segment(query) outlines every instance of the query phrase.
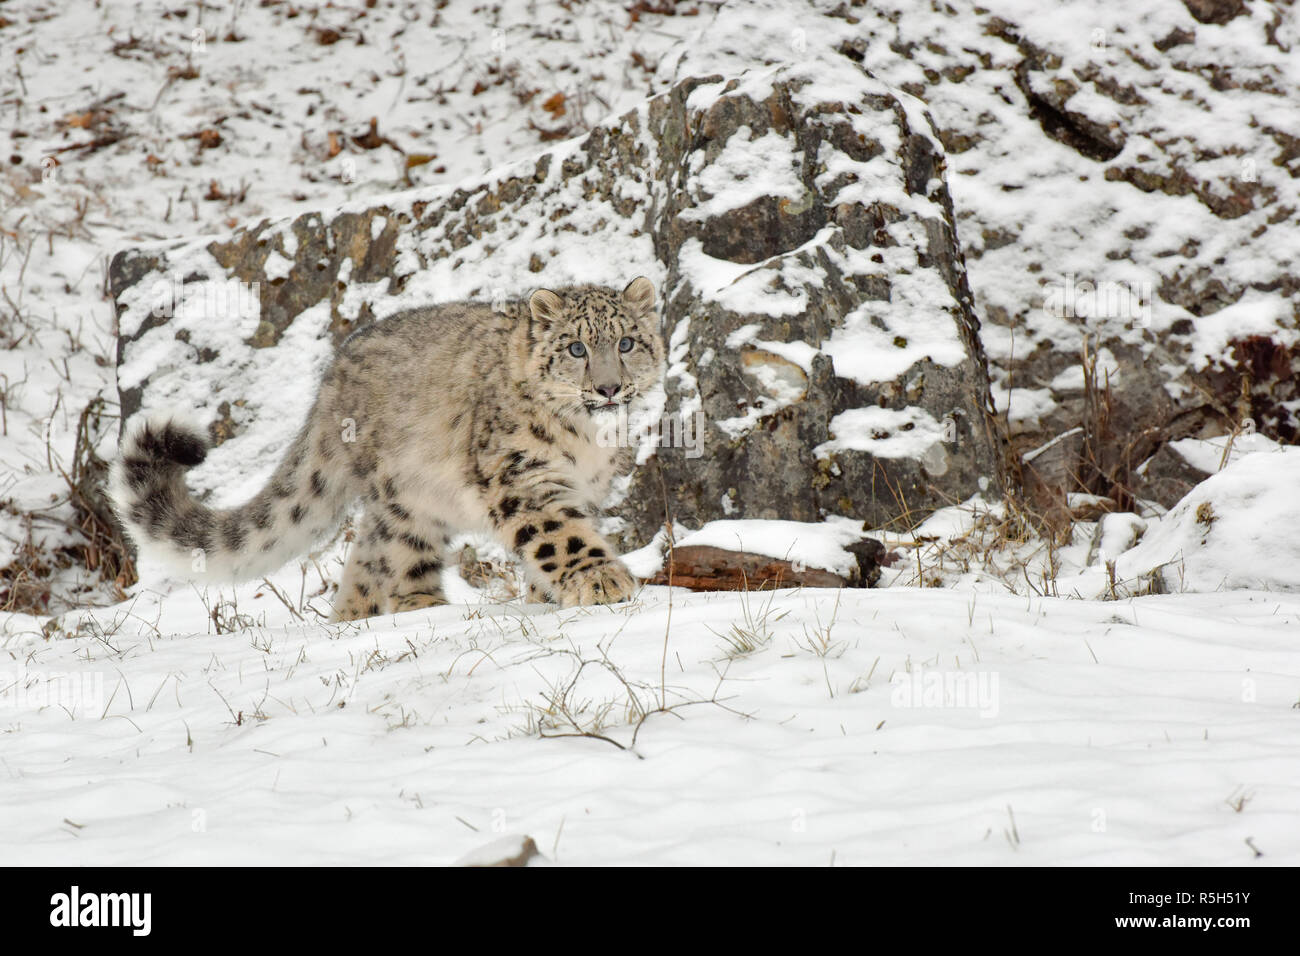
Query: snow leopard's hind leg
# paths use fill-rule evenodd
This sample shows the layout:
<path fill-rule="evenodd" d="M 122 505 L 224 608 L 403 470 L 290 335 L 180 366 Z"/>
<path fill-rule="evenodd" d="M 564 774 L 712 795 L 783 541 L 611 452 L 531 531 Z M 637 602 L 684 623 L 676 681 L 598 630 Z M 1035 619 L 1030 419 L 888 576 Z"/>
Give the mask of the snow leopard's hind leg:
<path fill-rule="evenodd" d="M 335 619 L 354 620 L 383 613 L 394 613 L 447 603 L 440 581 L 445 564 L 449 533 L 446 524 L 433 519 L 420 520 L 398 502 L 390 500 L 384 503 L 374 502 L 368 504 L 349 555 L 335 606 Z"/>
<path fill-rule="evenodd" d="M 373 529 L 368 514 L 362 517 L 349 550 L 338 592 L 334 602 L 333 620 L 340 621 L 357 620 L 380 614 L 387 608 L 387 596 L 384 582 L 392 575 L 382 573 L 387 561 L 375 546 Z"/>

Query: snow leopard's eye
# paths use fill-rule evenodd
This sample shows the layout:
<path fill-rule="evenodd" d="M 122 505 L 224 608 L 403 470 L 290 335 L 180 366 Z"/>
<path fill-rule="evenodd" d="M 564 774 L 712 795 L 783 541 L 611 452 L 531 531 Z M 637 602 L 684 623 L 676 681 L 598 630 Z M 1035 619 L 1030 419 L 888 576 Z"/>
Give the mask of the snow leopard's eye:
<path fill-rule="evenodd" d="M 586 354 L 586 347 L 580 342 L 574 342 L 569 346 L 568 350 L 571 355 L 576 358 L 583 358 Z"/>
<path fill-rule="evenodd" d="M 618 342 L 618 350 L 622 353 L 630 352 L 634 346 L 634 341 L 630 336 L 625 336 Z"/>

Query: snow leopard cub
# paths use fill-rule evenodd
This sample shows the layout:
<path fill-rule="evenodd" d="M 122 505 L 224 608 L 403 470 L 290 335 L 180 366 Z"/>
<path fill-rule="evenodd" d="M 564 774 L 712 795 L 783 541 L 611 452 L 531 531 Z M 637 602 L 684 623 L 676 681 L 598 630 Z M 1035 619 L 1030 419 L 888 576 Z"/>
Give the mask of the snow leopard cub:
<path fill-rule="evenodd" d="M 665 355 L 653 284 L 640 276 L 622 291 L 589 285 L 536 292 L 523 304 L 453 303 L 410 310 L 359 330 L 344 342 L 325 375 L 307 421 L 264 489 L 242 506 L 219 511 L 196 501 L 184 482 L 184 471 L 204 459 L 208 447 L 200 431 L 163 418 L 130 427 L 112 474 L 113 495 L 121 520 L 138 543 L 157 547 L 188 565 L 199 548 L 209 573 L 227 579 L 247 579 L 268 573 L 330 534 L 360 497 L 364 510 L 335 605 L 336 618 L 351 619 L 444 603 L 440 580 L 450 536 L 461 530 L 491 530 L 522 559 L 532 588 L 564 606 L 618 602 L 630 597 L 638 584 L 592 522 L 614 474 L 631 463 L 628 450 L 601 446 L 598 429 L 663 380 Z"/>

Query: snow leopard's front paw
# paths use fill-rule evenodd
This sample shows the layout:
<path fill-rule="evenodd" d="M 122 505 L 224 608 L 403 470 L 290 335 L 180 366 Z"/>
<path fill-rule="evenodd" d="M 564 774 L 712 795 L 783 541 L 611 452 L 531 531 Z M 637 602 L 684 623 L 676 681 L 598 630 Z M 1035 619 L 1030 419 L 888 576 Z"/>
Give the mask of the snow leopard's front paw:
<path fill-rule="evenodd" d="M 628 600 L 634 595 L 638 587 L 637 581 L 620 560 L 606 560 L 587 568 L 576 569 L 551 588 L 556 600 L 563 607 L 615 603 Z"/>

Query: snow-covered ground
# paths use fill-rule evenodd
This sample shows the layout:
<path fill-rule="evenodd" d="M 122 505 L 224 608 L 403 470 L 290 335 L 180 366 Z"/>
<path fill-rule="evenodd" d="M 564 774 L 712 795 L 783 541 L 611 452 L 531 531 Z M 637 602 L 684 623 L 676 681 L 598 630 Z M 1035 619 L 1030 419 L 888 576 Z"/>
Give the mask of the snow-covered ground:
<path fill-rule="evenodd" d="M 38 620 L 5 622 L 0 704 L 0 860 L 14 864 L 448 863 L 506 834 L 528 834 L 546 857 L 563 864 L 1295 864 L 1300 861 L 1300 783 L 1294 758 L 1300 681 L 1300 596 L 1245 591 L 1099 602 L 927 589 L 701 594 L 650 587 L 632 604 L 559 612 L 539 606 L 461 605 L 342 626 L 300 620 L 265 587 L 240 589 L 236 609 L 196 592 L 152 595 L 84 617 L 74 634 L 41 635 Z M 277 585 L 296 607 L 301 582 L 286 572 Z M 216 634 L 211 608 L 228 628 L 237 612 L 248 626 Z"/>

